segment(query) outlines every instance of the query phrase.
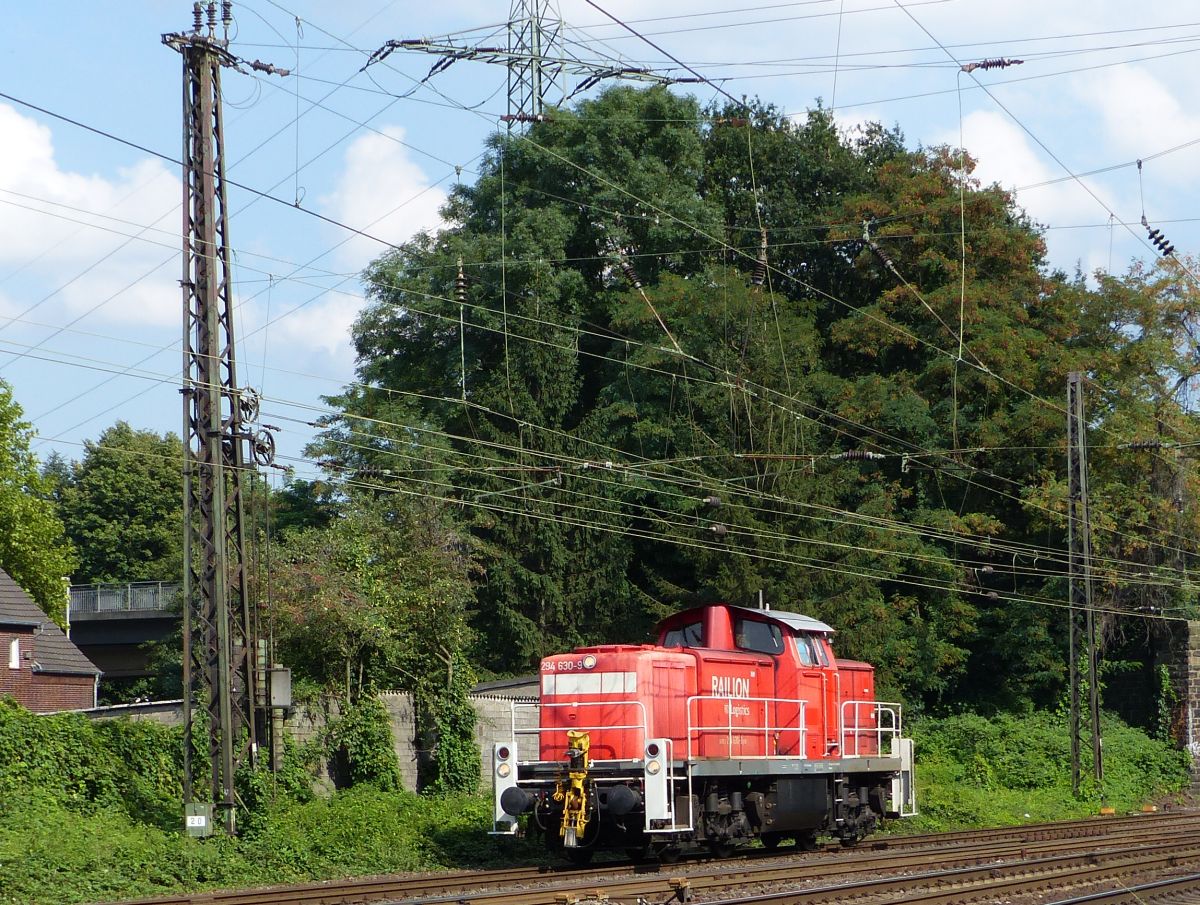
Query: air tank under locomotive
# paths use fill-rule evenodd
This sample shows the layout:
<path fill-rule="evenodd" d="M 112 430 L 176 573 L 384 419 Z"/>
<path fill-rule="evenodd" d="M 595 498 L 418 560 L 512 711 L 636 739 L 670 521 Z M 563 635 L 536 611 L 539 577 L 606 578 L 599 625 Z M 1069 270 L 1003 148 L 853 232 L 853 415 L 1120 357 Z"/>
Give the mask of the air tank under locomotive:
<path fill-rule="evenodd" d="M 904 738 L 900 704 L 876 701 L 872 665 L 834 658 L 830 626 L 804 615 L 715 604 L 678 613 L 659 624 L 656 645 L 601 645 L 543 658 L 537 705 L 514 705 L 513 738 L 493 748 L 494 834 L 516 834 L 522 825 L 573 860 L 586 862 L 597 849 L 619 849 L 636 856 L 653 850 L 666 859 L 690 844 L 705 844 L 719 856 L 756 837 L 771 849 L 787 837 L 807 846 L 824 833 L 852 846 L 886 817 L 915 814 L 911 739 Z"/>

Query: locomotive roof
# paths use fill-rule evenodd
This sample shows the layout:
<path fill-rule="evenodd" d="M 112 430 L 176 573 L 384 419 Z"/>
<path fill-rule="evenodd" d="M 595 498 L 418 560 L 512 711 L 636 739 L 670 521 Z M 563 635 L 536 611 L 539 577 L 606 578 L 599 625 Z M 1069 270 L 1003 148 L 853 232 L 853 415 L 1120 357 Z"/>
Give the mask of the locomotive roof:
<path fill-rule="evenodd" d="M 741 614 L 748 614 L 780 623 L 796 631 L 828 633 L 835 633 L 835 629 L 821 621 L 806 615 L 775 610 L 769 610 L 731 605 L 725 605 L 729 611 Z M 673 620 L 684 613 L 693 613 L 702 611 L 713 604 L 711 604 L 678 613 L 669 618 Z"/>
<path fill-rule="evenodd" d="M 832 633 L 836 632 L 833 628 L 825 623 L 806 615 L 773 610 L 767 610 L 729 605 L 729 610 L 740 613 L 751 614 L 771 620 L 780 622 L 797 631 Z"/>

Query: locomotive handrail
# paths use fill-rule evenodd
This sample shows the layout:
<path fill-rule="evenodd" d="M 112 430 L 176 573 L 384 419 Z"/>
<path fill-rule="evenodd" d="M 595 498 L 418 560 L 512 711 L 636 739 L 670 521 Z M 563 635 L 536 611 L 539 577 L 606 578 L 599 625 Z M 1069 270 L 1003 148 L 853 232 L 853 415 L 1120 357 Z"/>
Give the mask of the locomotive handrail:
<path fill-rule="evenodd" d="M 696 748 L 705 733 L 725 732 L 727 740 L 726 756 L 733 757 L 733 737 L 757 736 L 761 732 L 763 740 L 763 754 L 740 754 L 743 758 L 804 757 L 806 750 L 806 704 L 805 700 L 761 697 L 741 697 L 710 695 L 694 695 L 687 698 L 687 756 L 689 761 L 700 753 L 693 750 L 693 738 L 696 738 Z M 693 703 L 706 702 L 725 702 L 726 723 L 707 725 L 693 723 Z M 757 703 L 762 705 L 763 722 L 761 726 L 750 724 L 733 724 L 734 704 Z M 779 732 L 797 733 L 799 754 L 771 754 L 771 734 L 774 730 L 777 734 L 775 739 L 777 751 Z M 795 725 L 772 725 L 771 704 L 793 705 L 798 707 Z"/>
<path fill-rule="evenodd" d="M 567 728 L 591 732 L 601 730 L 638 730 L 640 734 L 639 746 L 644 746 L 648 737 L 648 721 L 645 703 L 637 700 L 624 700 L 614 701 L 595 701 L 550 702 L 532 703 L 513 702 L 510 711 L 512 737 L 517 748 L 518 763 L 534 762 L 540 759 L 542 743 L 542 733 L 566 733 Z M 620 707 L 622 706 L 636 707 L 640 712 L 640 722 L 627 725 L 608 723 L 599 723 L 592 725 L 582 723 L 568 727 L 546 727 L 539 725 L 518 729 L 516 716 L 518 708 L 536 709 L 576 707 Z M 537 741 L 537 757 L 533 761 L 525 760 L 520 757 L 519 736 L 534 736 Z M 594 757 L 592 762 L 599 762 L 606 759 Z"/>
<path fill-rule="evenodd" d="M 869 700 L 850 700 L 842 702 L 840 715 L 842 750 L 842 757 L 864 757 L 882 754 L 885 750 L 884 739 L 891 740 L 902 736 L 902 704 L 898 702 L 885 702 Z M 867 741 L 874 741 L 874 751 L 862 751 Z M 847 720 L 847 712 L 849 708 L 852 716 Z"/>

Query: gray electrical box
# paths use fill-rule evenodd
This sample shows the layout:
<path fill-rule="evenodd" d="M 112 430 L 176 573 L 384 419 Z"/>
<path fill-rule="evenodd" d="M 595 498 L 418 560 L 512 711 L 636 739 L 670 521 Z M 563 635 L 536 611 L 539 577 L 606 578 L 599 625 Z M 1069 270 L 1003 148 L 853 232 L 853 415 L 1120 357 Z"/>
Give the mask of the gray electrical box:
<path fill-rule="evenodd" d="M 290 668 L 280 667 L 274 667 L 269 670 L 269 684 L 270 704 L 271 708 L 288 708 L 292 707 L 291 676 Z"/>
<path fill-rule="evenodd" d="M 185 834 L 194 837 L 206 837 L 212 834 L 213 830 L 212 824 L 213 808 L 212 803 L 185 803 Z"/>

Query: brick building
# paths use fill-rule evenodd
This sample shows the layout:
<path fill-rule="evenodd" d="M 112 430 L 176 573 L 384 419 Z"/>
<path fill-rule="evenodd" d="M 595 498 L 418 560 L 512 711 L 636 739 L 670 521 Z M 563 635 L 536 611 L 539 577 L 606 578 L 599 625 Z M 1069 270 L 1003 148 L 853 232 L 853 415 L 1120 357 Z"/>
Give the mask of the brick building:
<path fill-rule="evenodd" d="M 8 574 L 0 570 L 0 696 L 11 696 L 23 706 L 36 712 L 48 712 L 95 707 L 100 672 L 12 579 Z"/>

